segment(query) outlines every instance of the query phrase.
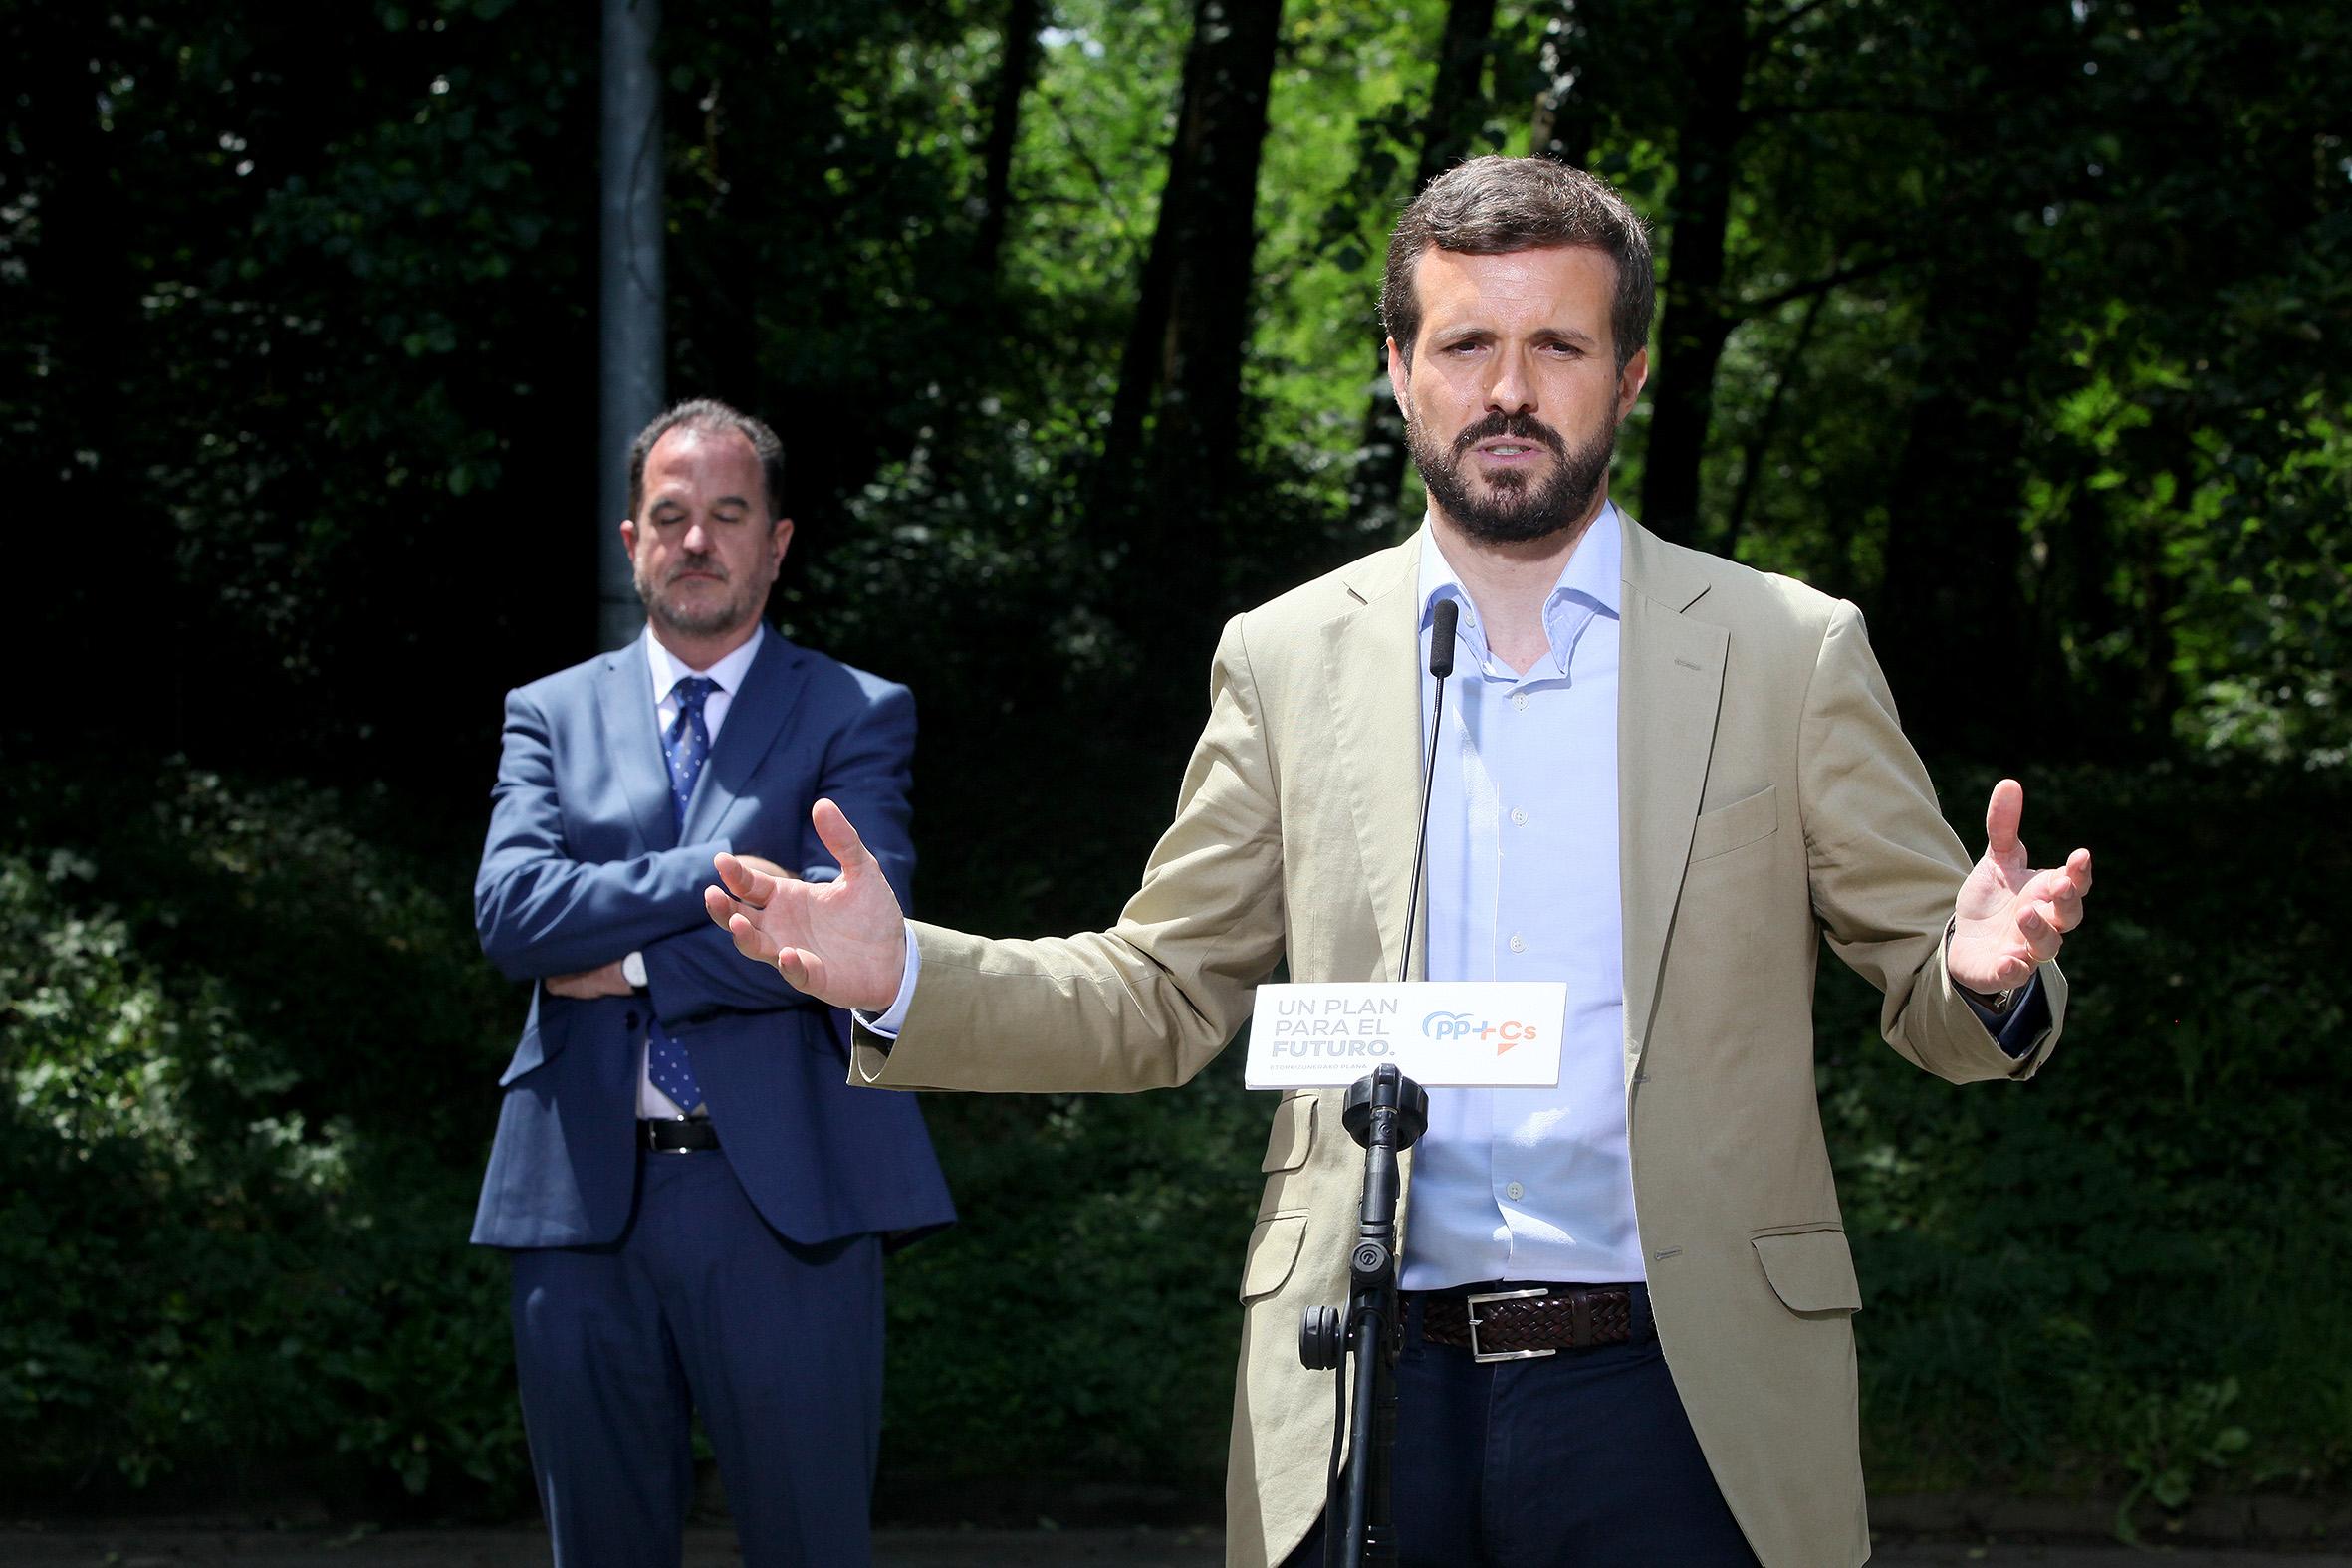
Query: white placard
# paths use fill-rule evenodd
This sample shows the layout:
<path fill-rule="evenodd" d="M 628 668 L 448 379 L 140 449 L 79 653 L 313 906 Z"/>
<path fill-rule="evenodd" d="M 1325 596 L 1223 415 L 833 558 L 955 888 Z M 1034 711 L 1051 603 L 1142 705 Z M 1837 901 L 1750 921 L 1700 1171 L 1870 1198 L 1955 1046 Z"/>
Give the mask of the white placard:
<path fill-rule="evenodd" d="M 1386 1062 L 1423 1086 L 1556 1086 L 1566 987 L 1560 982 L 1424 982 L 1262 985 L 1257 992 L 1245 1076 L 1249 1089 L 1347 1086 Z"/>

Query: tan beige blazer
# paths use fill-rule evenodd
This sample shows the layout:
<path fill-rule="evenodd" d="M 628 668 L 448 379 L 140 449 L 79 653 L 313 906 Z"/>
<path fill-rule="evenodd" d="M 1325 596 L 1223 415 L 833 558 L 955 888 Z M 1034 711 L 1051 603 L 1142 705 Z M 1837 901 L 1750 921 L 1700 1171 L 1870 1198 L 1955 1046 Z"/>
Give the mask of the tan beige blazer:
<path fill-rule="evenodd" d="M 1637 1212 L 1663 1350 L 1715 1477 L 1765 1568 L 1832 1568 L 1868 1557 L 1850 1316 L 1861 1306 L 1815 1102 L 1811 1002 L 1819 939 L 1884 991 L 1883 1032 L 1903 1055 L 1951 1081 L 2026 1077 L 2048 1053 L 2055 1027 L 2020 1061 L 2004 1056 L 1948 981 L 1940 942 L 1969 858 L 1940 815 L 1851 604 L 1659 540 L 1628 521 L 1625 536 L 1619 728 L 1625 1085 Z M 1420 771 L 1417 544 L 1408 542 L 1313 581 L 1228 623 L 1214 660 L 1211 717 L 1186 772 L 1176 816 L 1112 930 L 1052 941 L 994 941 L 918 924 L 922 974 L 902 1034 L 886 1054 L 861 1037 L 852 1077 L 907 1089 L 1126 1091 L 1186 1082 L 1246 1022 L 1254 988 L 1285 958 L 1297 981 L 1379 980 L 1397 973 Z M 1282 1561 L 1321 1510 L 1332 1418 L 1331 1375 L 1302 1370 L 1295 1349 L 1301 1307 L 1343 1303 L 1361 1158 L 1328 1091 L 1289 1093 L 1278 1104 L 1264 1161 L 1268 1181 L 1241 1271 L 1246 1317 L 1228 1473 L 1228 1562 L 1246 1568 Z M 2053 1018 L 2064 1010 L 2063 977 L 2044 967 Z"/>

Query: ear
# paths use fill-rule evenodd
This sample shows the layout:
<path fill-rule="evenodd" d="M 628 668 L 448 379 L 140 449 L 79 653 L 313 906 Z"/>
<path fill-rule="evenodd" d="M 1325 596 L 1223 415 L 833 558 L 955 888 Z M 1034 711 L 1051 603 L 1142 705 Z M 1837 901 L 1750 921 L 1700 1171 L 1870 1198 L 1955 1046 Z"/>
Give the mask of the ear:
<path fill-rule="evenodd" d="M 777 518 L 772 526 L 771 544 L 773 564 L 780 566 L 787 555 L 796 527 L 791 518 Z"/>
<path fill-rule="evenodd" d="M 1646 346 L 1630 357 L 1618 376 L 1616 420 L 1620 425 L 1628 416 L 1646 382 L 1649 367 Z"/>
<path fill-rule="evenodd" d="M 618 533 L 626 554 L 633 560 L 637 538 L 636 526 L 632 520 L 624 518 L 618 524 Z"/>
<path fill-rule="evenodd" d="M 1393 394 L 1401 413 L 1409 422 L 1409 372 L 1395 339 L 1391 337 L 1386 340 L 1388 371 Z"/>

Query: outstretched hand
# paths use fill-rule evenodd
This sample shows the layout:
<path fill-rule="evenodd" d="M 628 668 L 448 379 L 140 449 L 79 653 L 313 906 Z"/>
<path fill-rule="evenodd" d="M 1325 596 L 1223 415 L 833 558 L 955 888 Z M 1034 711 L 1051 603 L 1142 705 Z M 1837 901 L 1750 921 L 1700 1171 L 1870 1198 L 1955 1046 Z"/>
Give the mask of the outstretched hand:
<path fill-rule="evenodd" d="M 2033 871 L 2018 833 L 2024 796 L 2019 783 L 2004 779 L 1995 786 L 1986 812 L 1987 847 L 1959 892 L 1947 965 L 1954 983 L 1986 996 L 2021 986 L 2037 965 L 2057 955 L 2064 936 L 2082 923 L 2084 898 L 2093 883 L 2090 851 L 2076 848 L 2062 867 Z"/>
<path fill-rule="evenodd" d="M 775 966 L 790 985 L 832 1006 L 881 1011 L 896 998 L 905 962 L 903 913 L 879 866 L 841 810 L 829 799 L 818 800 L 811 815 L 820 838 L 843 869 L 837 881 L 814 883 L 773 876 L 729 852 L 717 854 L 714 862 L 723 886 L 707 887 L 703 901 L 713 921 L 728 930 L 741 954 Z"/>

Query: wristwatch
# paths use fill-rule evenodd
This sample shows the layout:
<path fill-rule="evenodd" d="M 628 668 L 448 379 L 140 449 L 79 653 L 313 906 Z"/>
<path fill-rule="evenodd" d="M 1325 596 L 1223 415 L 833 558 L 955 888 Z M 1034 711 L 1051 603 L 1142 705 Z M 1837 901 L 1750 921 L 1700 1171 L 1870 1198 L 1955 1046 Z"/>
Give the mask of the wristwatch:
<path fill-rule="evenodd" d="M 648 978 L 641 951 L 631 951 L 621 960 L 621 971 L 623 978 L 632 988 L 640 990 L 647 988 Z"/>
<path fill-rule="evenodd" d="M 1956 988 L 1985 1010 L 1995 1014 L 2004 1014 L 2010 1010 L 2021 988 L 2009 988 L 1989 996 L 1972 990 L 1955 982 Z"/>

